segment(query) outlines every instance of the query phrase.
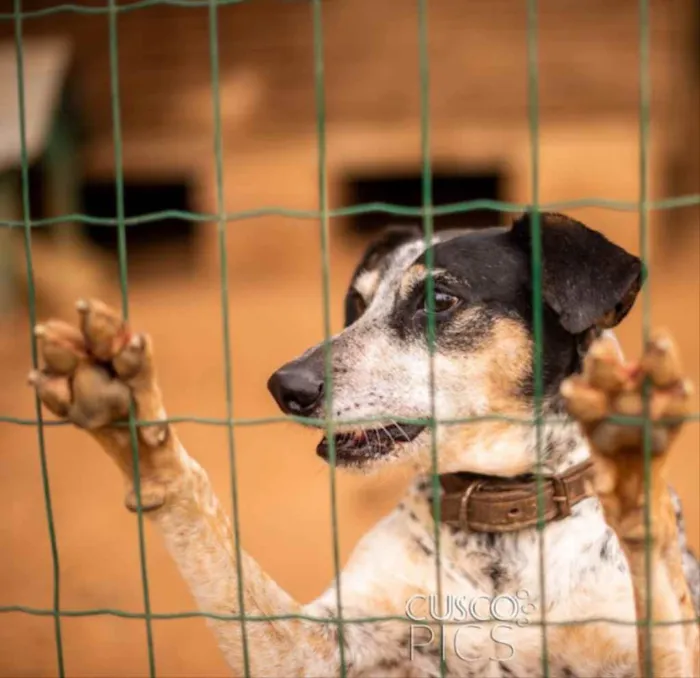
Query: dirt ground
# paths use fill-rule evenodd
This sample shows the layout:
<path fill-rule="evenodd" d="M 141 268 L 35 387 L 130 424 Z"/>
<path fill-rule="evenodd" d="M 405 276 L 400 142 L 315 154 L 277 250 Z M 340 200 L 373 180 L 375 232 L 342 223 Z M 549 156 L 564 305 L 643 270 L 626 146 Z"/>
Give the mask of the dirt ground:
<path fill-rule="evenodd" d="M 235 437 L 243 544 L 269 574 L 298 599 L 308 601 L 325 589 L 333 574 L 328 468 L 313 453 L 318 434 L 285 424 L 236 428 Z M 62 609 L 113 608 L 140 612 L 143 608 L 135 517 L 123 509 L 121 480 L 110 463 L 85 436 L 64 426 L 44 428 L 53 512 L 60 558 L 60 602 Z M 267 377 L 278 366 L 322 337 L 321 271 L 316 234 L 291 222 L 285 236 L 246 260 L 239 257 L 229 273 L 234 405 L 236 417 L 257 417 L 278 415 L 265 386 Z M 131 280 L 130 297 L 133 326 L 147 328 L 154 337 L 166 400 L 170 415 L 225 416 L 220 290 L 214 259 L 209 270 L 175 278 L 164 275 L 158 282 Z M 0 432 L 0 605 L 19 604 L 37 608 L 52 606 L 52 568 L 36 427 L 3 423 Z M 61 619 L 66 672 L 71 676 L 145 676 L 148 670 L 144 621 L 105 616 Z M 153 622 L 157 672 L 162 676 L 221 676 L 230 675 L 202 618 Z M 53 618 L 14 614 L 0 614 L 0 676 L 57 675 Z M 338 481 L 339 537 L 343 561 L 361 535 L 392 508 L 407 478 L 389 472 L 375 478 L 340 477 Z M 30 362 L 27 314 L 0 320 L 0 414 L 33 418 L 34 400 L 24 381 Z M 697 348 L 698 263 L 675 273 L 654 292 L 656 316 L 680 336 L 687 330 Z M 188 611 L 196 608 L 157 534 L 146 528 L 151 606 L 158 613 Z M 186 446 L 208 471 L 219 496 L 230 506 L 230 480 L 226 430 L 221 427 L 182 423 L 178 430 Z M 688 426 L 673 466 L 673 479 L 685 500 L 691 544 L 698 548 L 699 479 L 697 423 Z M 343 289 L 360 251 L 360 243 L 334 241 L 332 249 L 332 327 L 340 327 Z M 698 383 L 698 357 L 687 355 L 690 375 Z M 71 310 L 66 301 L 62 311 L 68 318 Z M 117 298 L 115 286 L 108 295 Z"/>

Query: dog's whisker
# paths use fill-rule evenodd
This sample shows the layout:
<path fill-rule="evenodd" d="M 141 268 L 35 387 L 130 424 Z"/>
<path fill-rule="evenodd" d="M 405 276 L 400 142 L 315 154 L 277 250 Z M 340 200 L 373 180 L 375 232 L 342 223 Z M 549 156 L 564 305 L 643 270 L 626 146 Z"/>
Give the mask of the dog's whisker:
<path fill-rule="evenodd" d="M 393 425 L 399 430 L 406 440 L 408 442 L 410 442 L 410 438 L 408 435 L 399 423 L 395 421 L 392 421 Z"/>
<path fill-rule="evenodd" d="M 378 430 L 376 429 L 374 429 L 375 438 L 376 438 L 377 449 L 378 451 L 381 447 L 381 441 Z"/>

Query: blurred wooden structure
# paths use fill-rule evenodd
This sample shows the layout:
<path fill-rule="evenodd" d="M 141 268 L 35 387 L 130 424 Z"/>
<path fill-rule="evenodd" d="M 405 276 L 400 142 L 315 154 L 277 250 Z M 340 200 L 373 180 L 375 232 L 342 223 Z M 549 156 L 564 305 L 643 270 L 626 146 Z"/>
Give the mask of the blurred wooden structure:
<path fill-rule="evenodd" d="M 78 116 L 70 96 L 71 45 L 67 40 L 55 37 L 24 40 L 22 48 L 22 81 L 24 121 L 24 149 L 20 124 L 20 103 L 15 42 L 8 40 L 0 42 L 0 99 L 3 103 L 0 109 L 0 220 L 24 220 L 22 164 L 24 150 L 28 170 L 30 217 L 37 220 L 46 214 L 53 216 L 76 214 L 80 209 L 78 193 L 81 179 Z M 26 292 L 27 273 L 23 253 L 23 234 L 18 228 L 13 232 L 3 227 L 0 231 L 0 313 L 7 313 Z M 73 224 L 63 223 L 55 230 L 51 248 L 55 254 L 75 242 L 76 232 Z"/>
<path fill-rule="evenodd" d="M 539 0 L 540 200 L 547 203 L 594 197 L 635 203 L 639 196 L 639 29 L 637 0 Z M 311 211 L 319 206 L 311 7 L 305 0 L 256 0 L 218 8 L 225 209 L 230 212 L 274 205 Z M 527 113 L 527 5 L 521 0 L 429 1 L 431 140 L 434 172 L 500 175 L 498 198 L 526 204 L 531 198 L 531 143 Z M 328 187 L 333 208 L 352 202 L 349 178 L 376 178 L 421 171 L 417 13 L 409 0 L 331 0 L 323 3 L 327 108 Z M 129 182 L 189 178 L 194 210 L 215 215 L 217 203 L 207 8 L 155 5 L 117 14 L 124 171 Z M 266 215 L 228 223 L 227 234 L 235 417 L 275 416 L 277 412 L 264 384 L 271 371 L 323 337 L 318 223 L 313 220 Z M 333 575 L 327 470 L 312 452 L 317 438 L 299 426 L 245 426 L 235 430 L 244 545 L 273 577 L 301 601 L 319 594 Z M 134 520 L 122 508 L 120 479 L 81 433 L 53 426 L 46 432 L 62 569 L 62 601 L 65 608 L 112 607 L 143 609 Z M 218 238 L 212 220 L 198 224 L 193 270 L 182 270 L 165 241 L 159 257 L 151 257 L 149 278 L 132 278 L 129 285 L 133 323 L 153 333 L 169 414 L 225 416 Z M 695 0 L 651 0 L 651 76 L 650 198 L 700 192 L 700 118 Z M 0 560 L 3 602 L 45 607 L 51 605 L 51 565 L 33 427 L 2 425 L 3 472 L 0 476 L 0 508 L 8 518 L 0 527 L 0 546 L 15 557 Z M 691 378 L 700 386 L 700 214 L 698 206 L 650 214 L 652 323 L 669 327 L 678 341 Z M 62 35 L 74 45 L 73 75 L 85 134 L 80 147 L 86 179 L 113 181 L 114 161 L 107 15 L 62 12 L 23 20 L 26 39 Z M 144 675 L 147 669 L 142 622 L 105 617 L 63 620 L 67 667 L 70 675 Z M 387 473 L 375 478 L 338 477 L 341 557 L 344 561 L 361 535 L 394 505 L 407 479 Z M 202 620 L 155 622 L 159 675 L 228 675 Z M 0 624 L 0 675 L 54 675 L 53 619 L 7 614 Z M 34 417 L 32 395 L 25 389 L 29 329 L 24 318 L 0 333 L 0 414 Z M 690 543 L 700 548 L 700 426 L 688 424 L 677 444 L 670 476 L 684 499 Z M 181 425 L 182 440 L 207 469 L 222 500 L 230 496 L 226 430 L 220 426 Z M 154 611 L 184 611 L 194 605 L 158 538 L 148 542 Z M 365 244 L 331 219 L 331 326 L 340 330 L 344 286 Z M 73 294 L 87 286 L 75 277 L 97 260 L 94 249 L 82 248 L 81 259 L 45 256 L 36 267 L 65 302 L 61 315 L 70 317 Z M 636 212 L 587 208 L 567 211 L 631 249 L 639 251 L 639 217 Z M 635 356 L 641 347 L 641 303 L 619 329 L 626 351 Z M 22 0 L 24 11 L 58 4 L 53 0 Z M 112 256 L 110 301 L 120 301 Z M 0 34 L 11 40 L 13 24 L 0 21 Z M 63 275 L 47 264 L 63 261 Z"/>

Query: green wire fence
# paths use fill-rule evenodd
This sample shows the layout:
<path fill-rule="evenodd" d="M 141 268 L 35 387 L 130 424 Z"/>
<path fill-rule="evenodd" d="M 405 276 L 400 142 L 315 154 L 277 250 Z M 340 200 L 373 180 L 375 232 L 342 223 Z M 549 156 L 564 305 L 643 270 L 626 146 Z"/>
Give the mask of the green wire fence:
<path fill-rule="evenodd" d="M 63 618 L 106 615 L 145 621 L 150 677 L 157 676 L 151 621 L 203 617 L 241 623 L 245 672 L 250 675 L 246 623 L 295 618 L 317 623 L 335 623 L 338 628 L 341 675 L 345 676 L 343 626 L 390 621 L 412 623 L 408 617 L 382 616 L 358 618 L 343 618 L 337 533 L 335 458 L 332 431 L 334 422 L 292 418 L 327 426 L 330 446 L 330 486 L 337 611 L 335 619 L 302 615 L 253 616 L 245 614 L 243 592 L 234 428 L 238 426 L 263 425 L 290 420 L 289 416 L 234 420 L 230 342 L 226 239 L 229 223 L 261 216 L 277 215 L 318 220 L 321 239 L 324 327 L 327 384 L 331 381 L 330 352 L 328 227 L 330 218 L 377 212 L 400 216 L 422 216 L 426 245 L 432 240 L 434 217 L 483 209 L 505 212 L 531 211 L 534 332 L 535 397 L 533 418 L 497 416 L 445 421 L 436 421 L 434 401 L 431 397 L 431 417 L 422 420 L 391 417 L 399 423 L 428 424 L 432 431 L 433 490 L 439 490 L 435 426 L 490 420 L 510 421 L 537 427 L 538 468 L 541 464 L 542 391 L 543 387 L 540 211 L 592 207 L 639 212 L 640 254 L 645 263 L 648 258 L 648 212 L 700 205 L 700 193 L 650 202 L 647 189 L 650 106 L 649 49 L 649 0 L 639 0 L 640 90 L 639 95 L 639 201 L 633 202 L 589 198 L 547 205 L 539 202 L 539 170 L 538 33 L 537 0 L 523 0 L 527 5 L 527 65 L 532 194 L 529 205 L 487 200 L 478 200 L 434 207 L 432 201 L 427 0 L 417 0 L 419 41 L 417 71 L 421 93 L 422 208 L 409 208 L 379 202 L 331 209 L 328 203 L 326 160 L 326 128 L 322 0 L 308 0 L 313 31 L 319 203 L 317 210 L 295 210 L 272 206 L 227 214 L 224 208 L 224 176 L 219 89 L 218 8 L 246 0 L 142 0 L 119 4 L 113 0 L 100 7 L 66 3 L 32 11 L 23 11 L 22 0 L 14 0 L 14 11 L 0 13 L 0 20 L 14 22 L 20 118 L 23 220 L 0 220 L 0 227 L 23 229 L 28 282 L 30 326 L 36 324 L 35 295 L 32 260 L 32 229 L 70 221 L 118 228 L 118 253 L 123 314 L 128 317 L 128 295 L 126 229 L 166 218 L 217 223 L 221 276 L 222 336 L 225 365 L 226 418 L 175 416 L 168 420 L 174 423 L 194 423 L 227 427 L 235 543 L 238 571 L 238 615 L 224 615 L 190 611 L 171 615 L 151 611 L 140 493 L 136 427 L 150 422 L 137 421 L 132 410 L 129 420 L 138 502 L 138 533 L 144 612 L 134 612 L 116 609 L 69 610 L 61 608 L 59 546 L 54 524 L 43 427 L 66 425 L 60 421 L 44 422 L 38 396 L 35 400 L 36 419 L 0 416 L 0 423 L 36 426 L 53 568 L 53 607 L 37 608 L 20 605 L 1 606 L 0 613 L 18 613 L 54 617 L 58 675 L 65 676 L 61 628 Z M 209 214 L 171 210 L 125 218 L 124 197 L 118 55 L 118 15 L 156 5 L 208 8 L 217 213 Z M 116 184 L 116 220 L 75 213 L 39 220 L 31 219 L 25 120 L 23 52 L 23 22 L 64 12 L 106 15 L 109 25 L 110 72 Z M 542 676 L 549 676 L 546 627 L 607 623 L 644 626 L 649 638 L 654 625 L 670 624 L 652 621 L 649 607 L 645 619 L 634 621 L 606 618 L 532 622 L 541 627 Z M 650 431 L 649 418 L 615 417 L 622 422 L 645 425 L 645 468 L 647 496 L 649 489 Z M 442 600 L 440 563 L 439 502 L 435 502 L 436 582 L 438 600 Z M 434 385 L 433 359 L 435 334 L 434 313 L 428 313 L 428 336 L 431 360 L 430 383 Z M 644 340 L 649 336 L 650 294 L 648 283 L 642 296 Z M 544 542 L 541 538 L 539 547 L 541 610 L 545 610 Z M 542 474 L 538 472 L 538 530 L 543 530 Z M 428 305 L 434 304 L 431 274 L 426 281 Z M 33 367 L 37 367 L 37 347 L 34 335 L 30 335 Z M 651 643 L 647 643 L 646 674 L 651 676 Z M 427 269 L 432 271 L 433 253 L 429 247 L 426 254 Z M 651 603 L 651 580 L 647 577 L 648 607 Z M 699 617 L 672 624 L 700 623 Z M 650 515 L 645 511 L 646 528 L 650 535 Z M 326 387 L 329 411 L 332 388 Z M 445 676 L 446 664 L 441 662 L 441 675 Z M 699 421 L 697 412 L 687 419 Z M 647 570 L 651 563 L 647 547 Z M 366 418 L 353 423 L 368 423 Z"/>

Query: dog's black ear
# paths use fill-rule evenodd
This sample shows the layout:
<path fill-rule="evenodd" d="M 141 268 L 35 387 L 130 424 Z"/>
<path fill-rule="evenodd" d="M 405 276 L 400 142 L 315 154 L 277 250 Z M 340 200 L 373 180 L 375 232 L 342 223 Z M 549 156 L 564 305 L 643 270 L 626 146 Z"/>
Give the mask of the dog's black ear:
<path fill-rule="evenodd" d="M 540 213 L 542 253 L 542 290 L 544 302 L 558 315 L 561 324 L 569 333 L 578 334 L 593 327 L 603 329 L 615 326 L 624 318 L 632 307 L 643 282 L 644 273 L 641 261 L 610 241 L 601 234 L 564 215 L 553 213 Z M 515 221 L 510 233 L 518 247 L 531 255 L 531 219 L 529 214 Z"/>
<path fill-rule="evenodd" d="M 384 228 L 379 237 L 372 242 L 367 249 L 358 267 L 358 271 L 363 270 L 371 270 L 377 268 L 381 260 L 392 252 L 398 247 L 406 243 L 419 238 L 422 234 L 421 229 L 416 225 L 395 225 Z"/>
<path fill-rule="evenodd" d="M 364 306 L 368 300 L 361 297 L 353 286 L 358 277 L 364 272 L 379 270 L 384 259 L 400 246 L 411 241 L 419 239 L 422 235 L 421 229 L 416 225 L 401 225 L 386 227 L 379 237 L 370 243 L 353 274 L 345 300 L 345 327 L 349 326 L 362 314 Z"/>

